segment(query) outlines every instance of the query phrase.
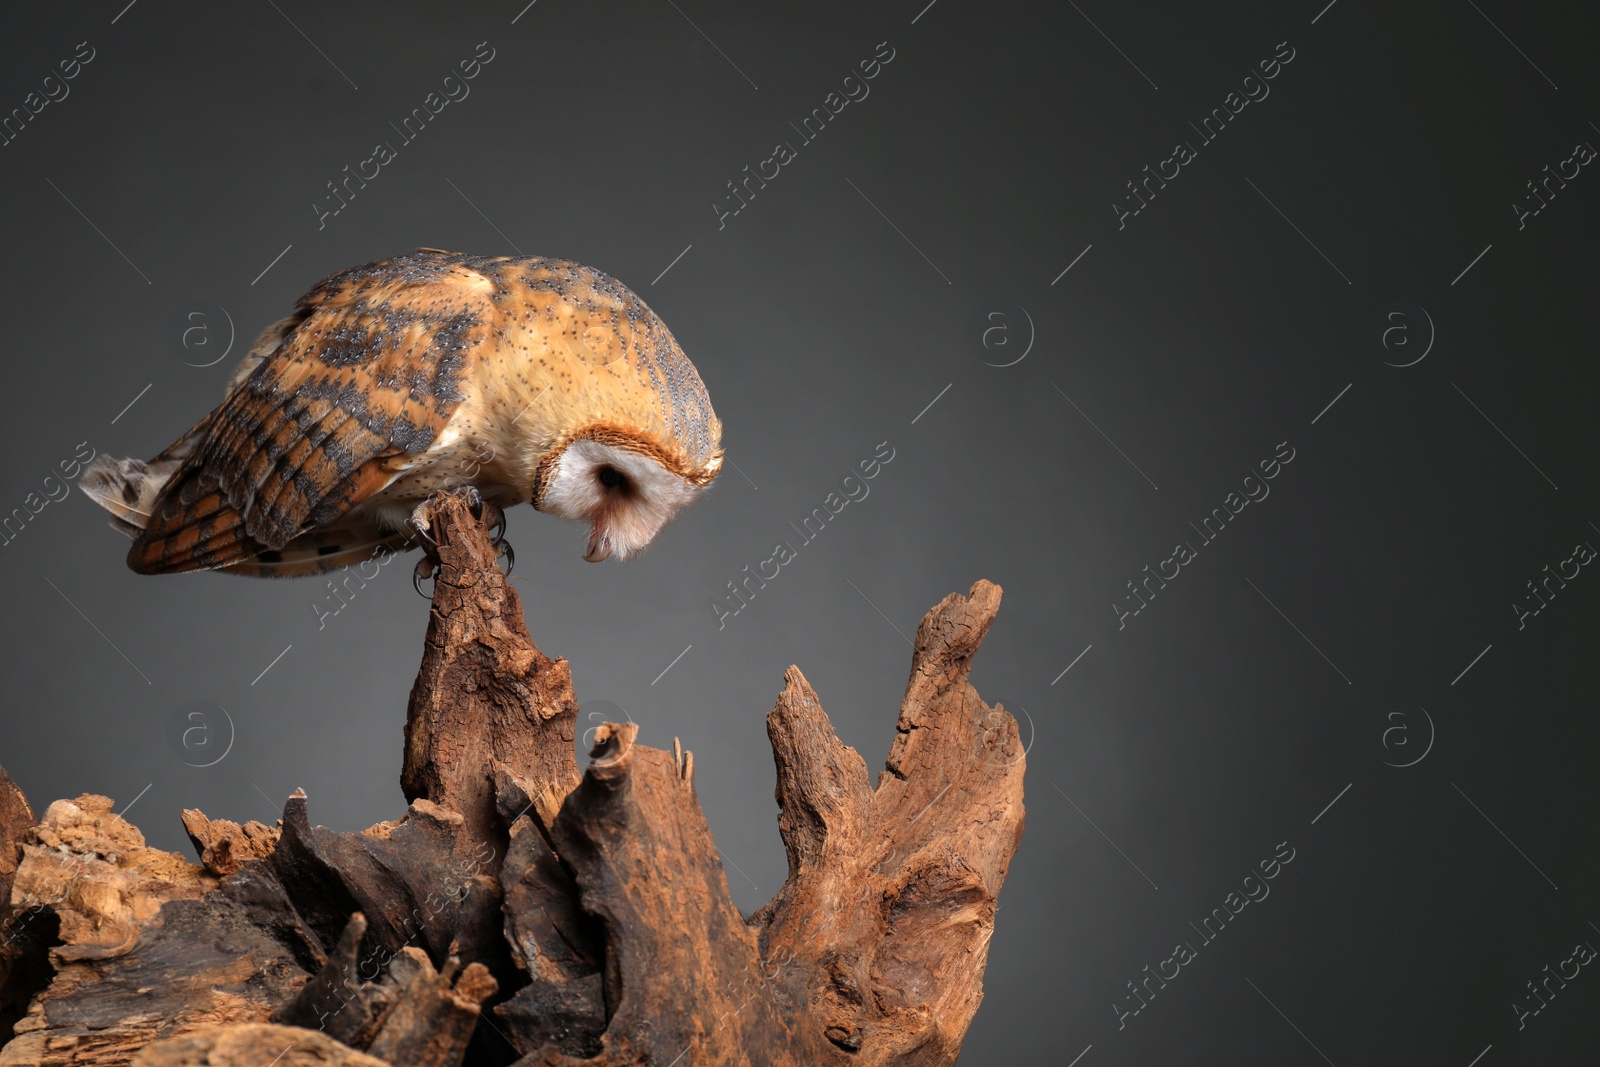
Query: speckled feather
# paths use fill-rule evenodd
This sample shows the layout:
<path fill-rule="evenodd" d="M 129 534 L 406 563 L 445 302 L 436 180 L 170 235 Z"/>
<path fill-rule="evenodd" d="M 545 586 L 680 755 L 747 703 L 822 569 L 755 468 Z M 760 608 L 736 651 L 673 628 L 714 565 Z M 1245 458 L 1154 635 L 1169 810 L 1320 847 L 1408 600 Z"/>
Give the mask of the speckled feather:
<path fill-rule="evenodd" d="M 567 261 L 527 257 L 488 257 L 420 250 L 338 273 L 304 295 L 295 314 L 269 328 L 241 367 L 223 404 L 153 462 L 180 462 L 154 501 L 129 553 L 129 566 L 143 574 L 221 568 L 249 574 L 306 574 L 363 559 L 406 542 L 396 518 L 438 487 L 472 481 L 494 502 L 507 505 L 537 499 L 540 462 L 574 439 L 589 437 L 650 456 L 691 484 L 704 485 L 721 465 L 720 427 L 698 374 L 659 318 L 629 289 L 601 272 Z"/>

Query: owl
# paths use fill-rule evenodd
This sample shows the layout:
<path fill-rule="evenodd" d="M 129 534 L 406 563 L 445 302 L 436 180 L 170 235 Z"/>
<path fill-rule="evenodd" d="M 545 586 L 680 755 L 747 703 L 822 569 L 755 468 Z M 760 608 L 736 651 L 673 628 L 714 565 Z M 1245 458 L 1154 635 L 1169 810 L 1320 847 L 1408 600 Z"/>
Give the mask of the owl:
<path fill-rule="evenodd" d="M 333 274 L 301 298 L 294 313 L 267 329 L 232 376 L 222 404 L 150 462 L 102 456 L 78 482 L 133 540 L 127 563 L 138 574 L 217 570 L 256 577 L 317 574 L 403 548 L 415 540 L 412 512 L 435 491 L 468 486 L 494 509 L 529 502 L 539 511 L 588 524 L 585 560 L 626 559 L 643 550 L 673 517 L 703 494 L 722 466 L 721 427 L 699 375 L 664 324 L 633 292 L 608 275 L 573 262 L 535 257 L 490 257 L 423 249 Z"/>

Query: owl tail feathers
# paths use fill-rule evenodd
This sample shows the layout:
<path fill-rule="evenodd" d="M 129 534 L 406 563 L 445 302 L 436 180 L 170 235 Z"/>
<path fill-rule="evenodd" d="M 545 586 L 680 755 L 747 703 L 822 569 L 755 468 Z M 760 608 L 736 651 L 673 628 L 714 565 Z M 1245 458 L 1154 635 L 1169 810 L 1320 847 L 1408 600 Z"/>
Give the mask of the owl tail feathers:
<path fill-rule="evenodd" d="M 291 540 L 279 550 L 259 550 L 239 561 L 229 563 L 221 568 L 226 573 L 255 577 L 282 578 L 315 575 L 376 560 L 379 568 L 416 544 L 409 532 L 388 531 L 374 523 L 356 521 L 308 532 Z M 371 575 L 358 571 L 360 577 L 370 581 L 378 573 L 375 569 Z"/>
<path fill-rule="evenodd" d="M 178 458 L 156 460 L 147 462 L 132 458 L 101 455 L 89 464 L 77 484 L 92 499 L 112 515 L 111 525 L 131 538 L 137 536 L 148 524 L 156 500 L 182 462 Z"/>

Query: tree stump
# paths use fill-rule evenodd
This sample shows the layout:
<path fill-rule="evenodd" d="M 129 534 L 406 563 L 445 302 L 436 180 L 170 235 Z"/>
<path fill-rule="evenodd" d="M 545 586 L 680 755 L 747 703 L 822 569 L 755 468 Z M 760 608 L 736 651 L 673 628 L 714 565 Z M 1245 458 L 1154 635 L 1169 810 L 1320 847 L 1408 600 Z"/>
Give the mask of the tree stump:
<path fill-rule="evenodd" d="M 778 895 L 748 919 L 737 910 L 693 784 L 693 753 L 641 746 L 635 724 L 603 725 L 581 776 L 573 754 L 577 709 L 567 662 L 543 655 L 528 636 L 518 596 L 495 565 L 494 549 L 464 498 L 442 494 L 426 506 L 439 566 L 421 669 L 410 697 L 401 782 L 410 805 L 403 819 L 348 833 L 312 825 L 305 795 L 290 796 L 276 828 L 182 813 L 201 863 L 150 848 L 103 796 L 54 802 L 39 820 L 0 770 L 0 933 L 0 1064 L 184 1067 L 313 1063 L 407 1067 L 556 1067 L 953 1064 L 977 1006 L 998 893 L 1022 832 L 1024 751 L 1011 714 L 984 704 L 968 680 L 971 662 L 999 607 L 1000 589 L 985 581 L 936 605 L 920 623 L 894 745 L 874 787 L 862 757 L 839 741 L 812 688 L 793 666 L 768 720 L 789 876 Z"/>

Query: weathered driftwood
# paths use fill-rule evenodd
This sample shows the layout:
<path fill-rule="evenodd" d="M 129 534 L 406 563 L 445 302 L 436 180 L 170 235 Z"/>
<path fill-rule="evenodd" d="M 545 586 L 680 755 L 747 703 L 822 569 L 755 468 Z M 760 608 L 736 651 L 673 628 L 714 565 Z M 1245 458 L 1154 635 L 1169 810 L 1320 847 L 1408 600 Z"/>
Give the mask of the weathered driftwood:
<path fill-rule="evenodd" d="M 776 897 L 747 920 L 735 907 L 693 783 L 693 754 L 641 746 L 633 723 L 600 727 L 588 770 L 580 776 L 573 754 L 577 707 L 566 662 L 545 657 L 528 638 L 516 593 L 496 567 L 494 549 L 463 498 L 439 497 L 428 506 L 439 570 L 423 663 L 410 699 L 402 784 L 411 805 L 404 818 L 350 834 L 312 825 L 305 795 L 290 796 L 277 827 L 182 814 L 201 864 L 150 848 L 103 796 L 55 802 L 39 821 L 0 771 L 0 1008 L 21 1016 L 0 1064 L 281 1065 L 596 1067 L 699 1065 L 953 1064 L 978 1002 L 998 893 L 1021 834 L 1023 753 L 1012 716 L 983 703 L 967 680 L 971 661 L 999 607 L 1000 589 L 985 582 L 942 601 L 921 622 L 894 746 L 874 788 L 862 757 L 838 740 L 811 687 L 794 667 L 768 720 L 789 878 Z"/>
<path fill-rule="evenodd" d="M 252 820 L 241 825 L 224 819 L 210 819 L 196 809 L 184 809 L 181 814 L 181 820 L 203 866 L 219 878 L 233 874 L 248 860 L 266 858 L 272 854 L 280 837 L 280 830 Z"/>
<path fill-rule="evenodd" d="M 110 798 L 86 795 L 52 803 L 25 840 L 11 895 L 13 931 L 53 927 L 48 961 L 55 973 L 31 1001 L 10 1042 L 0 1052 L 0 1064 L 115 1064 L 128 1062 L 134 1054 L 156 1040 L 196 1026 L 257 1021 L 299 988 L 305 973 L 289 949 L 256 923 L 249 882 L 223 887 L 213 874 L 171 853 L 148 848 L 138 830 L 113 813 Z"/>
<path fill-rule="evenodd" d="M 5 771 L 0 767 L 0 921 L 7 917 L 11 886 L 20 858 L 20 848 L 25 836 L 37 820 L 20 789 Z"/>
<path fill-rule="evenodd" d="M 460 497 L 442 496 L 429 501 L 430 529 L 439 563 L 422 663 L 410 696 L 401 785 L 407 800 L 425 799 L 462 814 L 466 830 L 503 852 L 504 828 L 496 813 L 493 766 L 498 763 L 540 788 L 535 800 L 553 811 L 580 779 L 573 748 L 577 706 L 567 661 L 547 658 L 533 643 L 527 631 L 518 594 L 496 565 L 496 552 Z"/>
<path fill-rule="evenodd" d="M 767 725 L 778 768 L 777 796 L 790 873 L 782 891 L 751 920 L 761 932 L 762 954 L 780 994 L 857 1063 L 952 1064 L 981 998 L 981 982 L 1000 887 L 1023 830 L 1023 752 L 1014 718 L 984 704 L 968 682 L 969 665 L 1000 605 L 999 587 L 980 581 L 967 597 L 949 596 L 924 618 L 917 633 L 913 665 L 886 768 L 872 789 L 863 758 L 838 740 L 806 679 L 793 666 Z"/>
<path fill-rule="evenodd" d="M 360 947 L 368 926 L 362 912 L 353 913 L 338 943 L 320 971 L 300 991 L 294 1000 L 273 1014 L 273 1021 L 322 1032 L 351 1047 L 364 1049 L 398 1067 L 433 1067 L 457 1063 L 475 1028 L 482 1002 L 497 991 L 498 984 L 482 964 L 474 962 L 461 971 L 459 958 L 451 955 L 443 972 L 434 969 L 426 953 L 416 947 L 403 947 L 388 963 L 378 982 L 362 982 Z"/>
<path fill-rule="evenodd" d="M 294 1027 L 262 1024 L 241 1024 L 230 1026 L 215 1026 L 149 1046 L 132 1060 L 132 1067 L 329 1067 L 392 1067 L 384 1061 L 353 1049 L 324 1034 Z M 263 1060 L 262 1052 L 273 1049 L 271 1060 Z"/>
<path fill-rule="evenodd" d="M 35 817 L 23 794 L 6 772 L 0 767 L 0 1040 L 11 1034 L 13 1026 L 21 1017 L 33 992 L 49 979 L 44 953 L 54 930 L 32 921 L 36 916 L 18 917 L 11 906 L 13 880 L 22 855 L 22 845 L 35 822 Z"/>

